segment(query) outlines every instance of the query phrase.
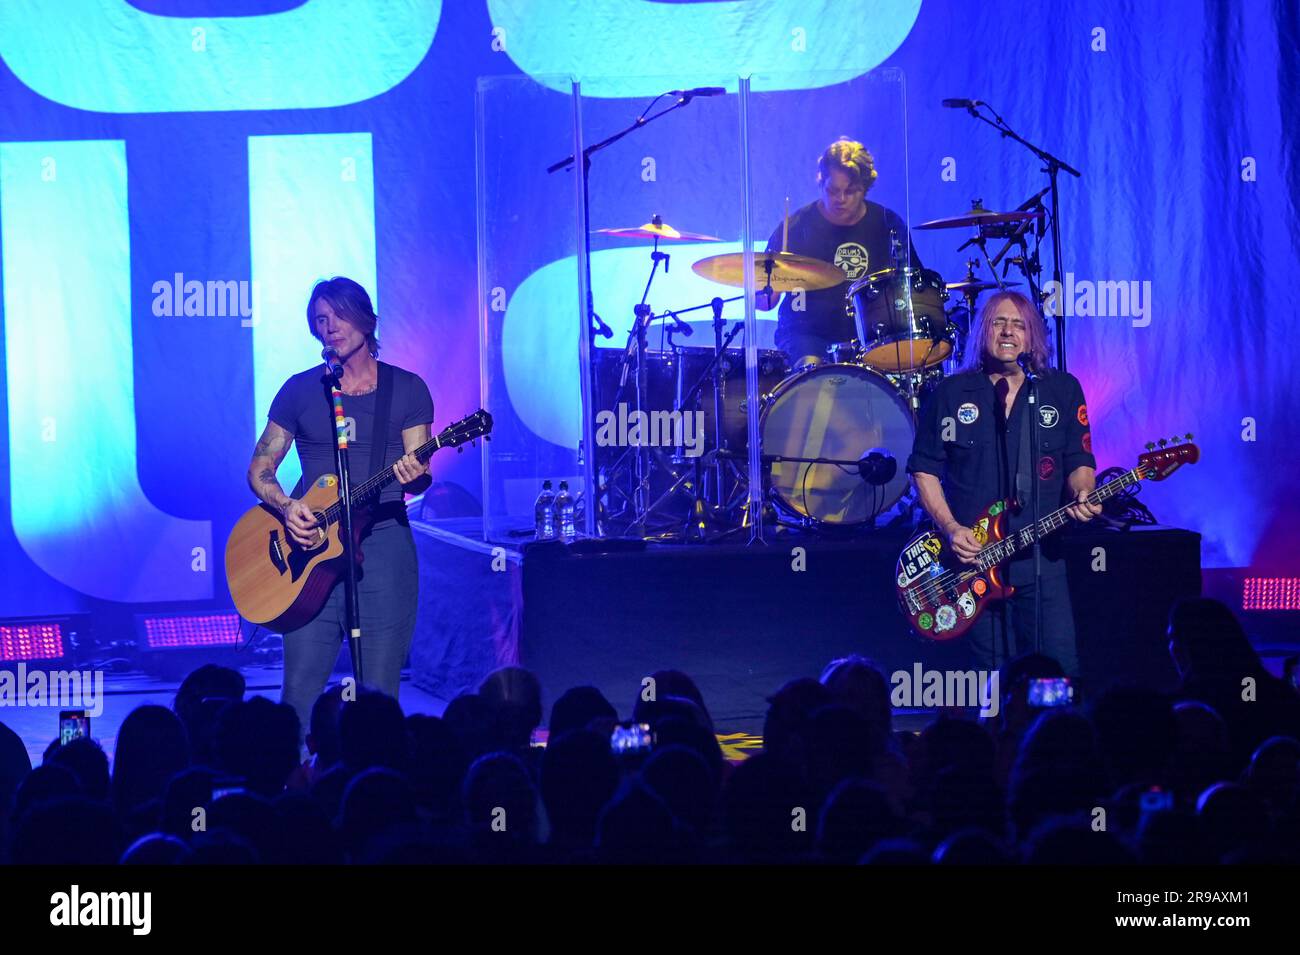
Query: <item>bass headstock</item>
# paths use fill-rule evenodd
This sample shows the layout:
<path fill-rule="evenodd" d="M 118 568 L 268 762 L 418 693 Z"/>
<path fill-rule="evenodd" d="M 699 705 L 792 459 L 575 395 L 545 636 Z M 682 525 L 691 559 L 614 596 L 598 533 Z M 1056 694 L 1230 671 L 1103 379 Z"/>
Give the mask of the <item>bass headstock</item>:
<path fill-rule="evenodd" d="M 1199 459 L 1200 454 L 1198 446 L 1190 442 L 1194 435 L 1187 433 L 1184 437 L 1175 436 L 1171 439 L 1161 439 L 1156 442 L 1150 442 L 1146 445 L 1147 451 L 1139 455 L 1139 465 L 1146 480 L 1162 481 L 1183 465 L 1196 463 Z"/>

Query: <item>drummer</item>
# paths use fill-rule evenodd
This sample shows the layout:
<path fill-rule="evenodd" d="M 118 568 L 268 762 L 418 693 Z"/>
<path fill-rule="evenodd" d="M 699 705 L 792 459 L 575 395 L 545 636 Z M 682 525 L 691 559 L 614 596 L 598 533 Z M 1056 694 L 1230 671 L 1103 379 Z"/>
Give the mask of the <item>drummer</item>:
<path fill-rule="evenodd" d="M 893 211 L 864 197 L 877 178 L 873 157 L 863 144 L 843 137 L 830 145 L 816 162 L 820 197 L 789 215 L 788 251 L 813 257 L 840 267 L 849 283 L 893 266 L 890 231 L 895 230 L 900 242 L 906 234 L 913 268 L 920 268 L 920 262 L 903 219 Z M 764 292 L 761 268 L 755 278 L 760 288 L 755 306 L 766 312 L 780 303 L 775 344 L 788 355 L 795 367 L 826 360 L 828 346 L 856 338 L 854 323 L 846 308 L 845 285 L 819 290 L 786 294 Z M 767 251 L 782 251 L 784 223 L 777 226 L 768 244 Z"/>

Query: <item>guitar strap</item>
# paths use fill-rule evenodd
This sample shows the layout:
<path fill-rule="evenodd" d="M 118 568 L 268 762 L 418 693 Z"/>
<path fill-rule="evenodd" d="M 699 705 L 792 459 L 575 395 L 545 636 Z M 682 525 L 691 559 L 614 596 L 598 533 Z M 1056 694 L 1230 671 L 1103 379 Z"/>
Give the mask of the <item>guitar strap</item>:
<path fill-rule="evenodd" d="M 377 474 L 384 468 L 384 458 L 387 448 L 387 438 L 392 399 L 392 366 L 381 362 L 378 365 L 377 386 L 370 465 L 367 477 Z"/>

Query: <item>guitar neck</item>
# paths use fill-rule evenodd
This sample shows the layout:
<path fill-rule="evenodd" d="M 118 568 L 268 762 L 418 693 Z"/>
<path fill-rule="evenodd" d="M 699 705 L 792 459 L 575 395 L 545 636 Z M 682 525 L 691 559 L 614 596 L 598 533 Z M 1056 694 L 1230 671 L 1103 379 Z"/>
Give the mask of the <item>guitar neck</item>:
<path fill-rule="evenodd" d="M 354 503 L 362 503 L 368 498 L 376 495 L 396 478 L 394 466 L 389 467 L 371 477 L 353 489 L 352 495 Z M 442 445 L 440 436 L 434 436 L 427 442 L 415 449 L 413 453 L 424 464 Z M 341 513 L 341 502 L 337 502 L 325 510 L 326 521 L 331 523 L 338 519 Z"/>
<path fill-rule="evenodd" d="M 1074 520 L 1069 514 L 1067 505 L 1047 515 L 1036 522 L 1023 528 L 1006 538 L 982 549 L 975 563 L 982 571 L 1002 563 L 1039 540 L 1053 533 Z M 1092 504 L 1101 504 L 1127 489 L 1140 483 L 1144 476 L 1143 467 L 1139 466 L 1094 489 L 1085 499 Z"/>

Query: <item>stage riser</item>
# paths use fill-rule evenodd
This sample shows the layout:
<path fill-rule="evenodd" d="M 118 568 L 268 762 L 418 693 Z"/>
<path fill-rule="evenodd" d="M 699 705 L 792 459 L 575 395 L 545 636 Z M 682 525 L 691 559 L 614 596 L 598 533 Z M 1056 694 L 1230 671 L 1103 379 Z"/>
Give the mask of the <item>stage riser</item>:
<path fill-rule="evenodd" d="M 856 651 L 874 658 L 888 672 L 921 662 L 928 668 L 971 667 L 964 645 L 923 643 L 910 634 L 895 606 L 893 568 L 906 537 L 884 534 L 852 544 L 824 544 L 786 539 L 763 547 L 659 547 L 638 552 L 576 555 L 556 546 L 528 547 L 524 559 L 520 661 L 539 675 L 548 703 L 570 686 L 596 685 L 627 717 L 643 678 L 659 669 L 681 669 L 696 679 L 716 720 L 754 721 L 766 710 L 765 698 L 790 678 L 817 675 L 828 660 Z M 1165 649 L 1165 620 L 1175 597 L 1200 593 L 1199 534 L 1162 529 L 1123 534 L 1080 535 L 1069 540 L 1067 551 L 1085 685 L 1094 691 L 1123 679 L 1168 689 L 1175 677 Z M 1106 550 L 1106 571 L 1092 571 L 1095 546 Z M 795 545 L 805 548 L 805 570 L 793 570 Z"/>

